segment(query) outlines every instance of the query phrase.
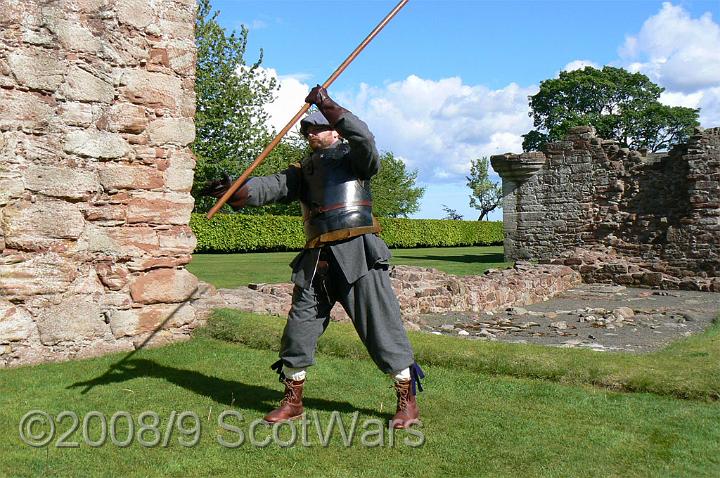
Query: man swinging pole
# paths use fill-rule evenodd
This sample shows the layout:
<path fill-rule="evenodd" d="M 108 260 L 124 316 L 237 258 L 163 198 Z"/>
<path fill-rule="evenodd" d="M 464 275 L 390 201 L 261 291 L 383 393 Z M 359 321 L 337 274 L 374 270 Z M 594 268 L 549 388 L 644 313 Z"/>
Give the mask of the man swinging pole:
<path fill-rule="evenodd" d="M 349 315 L 358 334 L 378 368 L 393 377 L 398 401 L 393 423 L 394 428 L 406 428 L 418 420 L 419 414 L 415 394 L 421 387 L 422 370 L 414 361 L 413 352 L 401 321 L 399 304 L 392 288 L 388 272 L 390 251 L 378 235 L 380 228 L 372 213 L 370 178 L 379 171 L 380 159 L 373 138 L 365 123 L 330 98 L 324 88 L 318 85 L 307 95 L 306 102 L 317 106 L 318 110 L 301 121 L 301 133 L 306 137 L 313 152 L 308 158 L 274 175 L 251 178 L 233 194 L 228 202 L 233 208 L 299 200 L 303 210 L 304 226 L 307 242 L 304 250 L 291 262 L 294 287 L 292 305 L 281 341 L 280 359 L 271 367 L 280 374 L 280 380 L 286 387 L 280 406 L 264 417 L 266 421 L 272 423 L 301 417 L 303 413 L 302 396 L 308 367 L 313 365 L 317 340 L 328 325 L 332 306 L 338 301 Z M 224 196 L 231 184 L 230 178 L 211 182 L 205 192 L 214 197 Z"/>
<path fill-rule="evenodd" d="M 291 263 L 294 288 L 291 308 L 281 341 L 280 359 L 272 365 L 285 387 L 285 394 L 279 406 L 264 417 L 269 424 L 303 416 L 302 396 L 308 367 L 313 365 L 317 340 L 329 324 L 331 308 L 339 301 L 350 317 L 358 334 L 378 368 L 393 377 L 398 401 L 393 423 L 394 428 L 406 428 L 417 422 L 419 415 L 415 394 L 422 389 L 419 379 L 425 376 L 414 360 L 411 346 L 401 321 L 399 304 L 390 283 L 388 271 L 391 253 L 379 235 L 380 227 L 372 213 L 370 178 L 379 171 L 380 161 L 373 137 L 365 123 L 330 98 L 326 89 L 362 50 L 409 0 L 401 0 L 339 67 L 323 85 L 314 87 L 305 100 L 305 104 L 245 172 L 234 182 L 228 177 L 211 182 L 205 189 L 206 194 L 220 199 L 207 215 L 211 218 L 226 201 L 235 209 L 272 203 L 299 200 L 302 205 L 306 247 Z M 301 120 L 301 133 L 307 138 L 312 154 L 301 162 L 273 175 L 247 179 L 251 173 L 312 104 L 319 109 Z"/>

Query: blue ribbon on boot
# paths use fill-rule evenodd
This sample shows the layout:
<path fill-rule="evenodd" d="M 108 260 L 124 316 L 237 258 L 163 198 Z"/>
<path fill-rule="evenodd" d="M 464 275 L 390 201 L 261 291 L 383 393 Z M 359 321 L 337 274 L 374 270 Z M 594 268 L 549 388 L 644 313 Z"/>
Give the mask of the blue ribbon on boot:
<path fill-rule="evenodd" d="M 411 388 L 413 395 L 416 395 L 418 391 L 422 392 L 423 388 L 420 379 L 425 377 L 424 373 L 418 364 L 415 362 L 410 366 L 411 380 Z M 416 383 L 417 385 L 417 391 L 416 389 Z"/>

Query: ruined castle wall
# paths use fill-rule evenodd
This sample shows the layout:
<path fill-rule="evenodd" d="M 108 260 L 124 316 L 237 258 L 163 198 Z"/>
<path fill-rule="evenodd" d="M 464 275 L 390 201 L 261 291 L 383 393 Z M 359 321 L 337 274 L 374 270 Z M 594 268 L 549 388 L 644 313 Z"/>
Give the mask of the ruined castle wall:
<path fill-rule="evenodd" d="M 511 259 L 531 259 L 550 260 L 578 248 L 611 247 L 613 252 L 630 259 L 635 265 L 635 278 L 626 266 L 618 266 L 610 272 L 600 264 L 585 267 L 585 278 L 615 279 L 621 274 L 620 282 L 651 285 L 641 272 L 656 272 L 667 276 L 675 286 L 692 276 L 701 279 L 720 276 L 720 128 L 698 131 L 686 145 L 681 145 L 666 153 L 644 156 L 638 152 L 621 148 L 613 141 L 601 140 L 590 127 L 579 127 L 572 130 L 566 141 L 550 144 L 545 152 L 546 160 L 534 175 L 517 186 L 511 197 L 506 196 L 505 203 L 511 210 L 514 227 L 505 231 L 512 236 L 505 254 Z M 524 156 L 510 154 L 493 157 L 493 163 L 502 175 L 502 168 L 523 161 Z"/>
<path fill-rule="evenodd" d="M 588 199 L 591 185 L 587 178 L 592 176 L 593 159 L 589 151 L 584 150 L 575 155 L 572 142 L 561 142 L 553 144 L 546 154 L 546 161 L 541 170 L 526 181 L 516 185 L 514 196 L 516 219 L 516 228 L 513 241 L 515 250 L 510 253 L 511 259 L 523 259 L 552 257 L 563 251 L 569 245 L 579 245 L 591 239 L 590 228 L 592 221 L 592 205 Z"/>
<path fill-rule="evenodd" d="M 190 196 L 195 160 L 187 146 L 194 139 L 194 0 L 0 0 L 0 225 L 0 366 L 95 355 L 110 351 L 130 350 L 168 317 L 167 328 L 154 336 L 157 342 L 181 337 L 196 323 L 194 309 L 183 303 L 197 286 L 197 279 L 185 269 L 196 241 L 188 225 L 194 199 Z"/>

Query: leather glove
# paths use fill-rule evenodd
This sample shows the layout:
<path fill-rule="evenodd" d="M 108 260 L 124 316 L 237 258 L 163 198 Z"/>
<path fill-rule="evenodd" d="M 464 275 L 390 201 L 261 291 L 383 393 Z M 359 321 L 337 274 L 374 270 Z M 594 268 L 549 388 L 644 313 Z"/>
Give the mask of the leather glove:
<path fill-rule="evenodd" d="M 316 85 L 310 92 L 304 102 L 317 106 L 319 110 L 333 127 L 344 113 L 349 111 L 342 107 L 329 97 L 326 89 L 320 85 Z"/>
<path fill-rule="evenodd" d="M 232 180 L 229 174 L 224 170 L 222 173 L 222 178 L 211 181 L 206 184 L 200 192 L 201 195 L 205 196 L 209 196 L 213 197 L 218 198 L 222 197 L 232 184 Z"/>
<path fill-rule="evenodd" d="M 221 179 L 211 181 L 202 189 L 201 194 L 205 196 L 209 196 L 217 198 L 221 198 L 233 184 L 233 180 L 227 172 L 223 171 Z M 227 202 L 235 211 L 245 206 L 249 197 L 249 189 L 246 182 L 237 190 Z"/>

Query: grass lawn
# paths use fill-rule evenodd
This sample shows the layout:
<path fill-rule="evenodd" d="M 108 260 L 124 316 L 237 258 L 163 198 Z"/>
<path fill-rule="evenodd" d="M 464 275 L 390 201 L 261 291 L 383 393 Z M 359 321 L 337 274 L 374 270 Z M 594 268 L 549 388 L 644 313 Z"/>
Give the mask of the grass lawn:
<path fill-rule="evenodd" d="M 277 430 L 278 439 L 263 447 L 250 444 L 250 424 L 272 408 L 280 395 L 280 385 L 268 366 L 276 359 L 276 352 L 254 348 L 275 341 L 281 319 L 222 310 L 191 341 L 139 352 L 109 374 L 105 373 L 125 356 L 121 354 L 74 362 L 0 370 L 0 476 L 276 476 L 383 477 L 406 476 L 719 476 L 720 467 L 720 407 L 716 401 L 673 399 L 672 387 L 701 389 L 699 377 L 718 365 L 701 360 L 698 347 L 713 361 L 718 353 L 718 328 L 701 337 L 703 344 L 693 343 L 639 366 L 648 383 L 653 382 L 653 368 L 664 369 L 662 360 L 685 357 L 700 369 L 661 393 L 621 393 L 582 383 L 558 383 L 558 377 L 530 378 L 491 374 L 476 370 L 476 365 L 492 361 L 490 343 L 458 339 L 410 334 L 418 357 L 436 357 L 423 363 L 427 376 L 419 399 L 424 424 L 413 433 L 398 431 L 391 442 L 386 431 L 376 447 L 362 446 L 362 434 L 390 418 L 395 402 L 389 382 L 360 351 L 359 341 L 348 324 L 332 324 L 322 341 L 317 366 L 312 368 L 306 385 L 307 447 L 299 438 L 291 447 L 291 429 L 287 424 Z M 159 414 L 158 432 L 146 431 L 143 440 L 164 439 L 172 411 L 196 413 L 199 435 L 196 446 L 182 447 L 179 440 L 191 441 L 176 428 L 165 446 L 142 447 L 136 439 L 125 448 L 110 443 L 95 448 L 86 444 L 81 420 L 93 410 L 109 417 L 122 409 L 136 420 L 146 410 Z M 58 436 L 71 430 L 70 418 L 59 423 L 51 446 L 35 449 L 20 442 L 18 427 L 22 415 L 35 408 L 54 415 L 69 409 L 79 416 L 80 426 L 64 440 L 80 444 L 75 448 L 56 448 Z M 547 348 L 567 360 L 567 369 L 580 368 L 593 356 L 601 369 L 628 355 Z M 346 447 L 337 428 L 326 448 L 314 425 L 320 423 L 322 432 L 336 410 L 349 430 L 354 412 L 359 412 L 357 432 Z M 239 435 L 218 426 L 218 415 L 227 409 L 241 413 L 243 419 L 227 420 L 245 434 L 245 442 L 237 448 L 221 447 L 216 437 L 235 442 Z M 513 363 L 513 349 L 520 364 L 535 348 L 520 344 L 501 344 L 508 347 L 495 364 Z M 101 432 L 99 419 L 88 421 L 88 439 L 98 440 Z M 257 427 L 255 440 L 272 437 L 272 428 Z M 116 435 L 123 439 L 128 428 L 122 422 Z M 197 424 L 192 417 L 183 423 L 187 430 Z M 553 369 L 547 364 L 533 370 Z"/>
<path fill-rule="evenodd" d="M 242 286 L 252 283 L 270 283 L 289 282 L 291 270 L 288 265 L 298 252 L 274 252 L 268 253 L 224 254 L 195 254 L 187 269 L 202 280 L 222 288 L 230 288 Z M 484 247 L 423 248 L 415 249 L 393 249 L 391 263 L 397 265 L 407 265 L 436 268 L 445 272 L 457 275 L 469 275 L 480 274 L 490 268 L 502 268 L 512 265 L 504 261 L 502 246 Z"/>

